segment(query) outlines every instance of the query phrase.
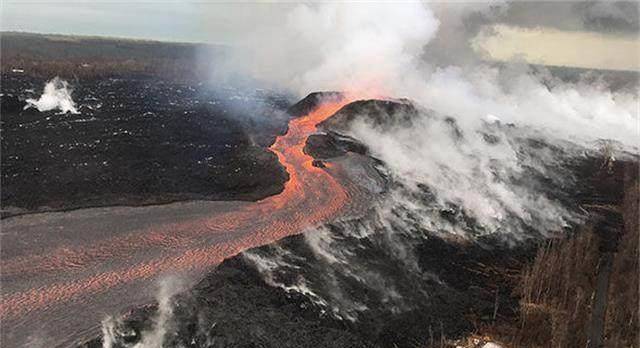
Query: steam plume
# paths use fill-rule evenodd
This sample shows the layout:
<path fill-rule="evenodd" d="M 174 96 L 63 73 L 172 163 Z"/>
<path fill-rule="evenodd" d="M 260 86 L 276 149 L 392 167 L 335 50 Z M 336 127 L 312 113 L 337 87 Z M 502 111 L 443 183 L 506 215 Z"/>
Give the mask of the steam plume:
<path fill-rule="evenodd" d="M 497 67 L 478 59 L 461 59 L 474 54 L 470 43 L 483 25 L 500 19 L 511 12 L 511 3 L 493 2 L 466 6 L 459 4 L 427 4 L 411 2 L 398 4 L 349 4 L 329 3 L 301 5 L 292 8 L 282 26 L 250 35 L 246 41 L 253 57 L 261 57 L 249 65 L 251 75 L 304 94 L 314 90 L 347 90 L 359 95 L 387 95 L 391 97 L 407 97 L 423 107 L 433 110 L 441 120 L 449 116 L 464 136 L 462 140 L 453 139 L 446 123 L 432 121 L 423 114 L 409 125 L 378 129 L 365 121 L 369 115 L 360 115 L 360 121 L 350 125 L 350 135 L 364 142 L 388 167 L 394 177 L 410 190 L 424 183 L 437 195 L 441 205 L 454 201 L 490 232 L 506 224 L 505 218 L 512 213 L 530 225 L 557 230 L 572 219 L 566 209 L 534 187 L 524 169 L 533 167 L 554 180 L 562 180 L 562 173 L 549 172 L 550 165 L 567 159 L 542 150 L 524 153 L 522 139 L 537 138 L 578 157 L 582 151 L 597 149 L 600 140 L 607 139 L 625 151 L 636 152 L 639 137 L 638 97 L 627 91 L 612 91 L 606 84 L 580 81 L 570 83 L 534 72 L 518 62 Z M 499 127 L 489 127 L 487 120 L 504 125 L 513 123 L 521 134 L 506 133 Z M 490 144 L 483 140 L 488 132 L 502 141 Z M 523 177 L 518 185 L 502 179 L 507 177 Z M 454 55 L 449 61 L 443 53 Z"/>
<path fill-rule="evenodd" d="M 284 15 L 283 22 L 276 27 L 262 28 L 245 36 L 242 43 L 243 50 L 238 57 L 234 55 L 231 67 L 246 73 L 259 80 L 266 81 L 280 87 L 284 86 L 300 94 L 321 90 L 351 90 L 362 92 L 373 87 L 392 93 L 392 89 L 385 86 L 390 82 L 400 80 L 406 76 L 396 76 L 406 66 L 414 66 L 425 42 L 430 40 L 438 28 L 438 22 L 429 10 L 417 2 L 399 5 L 388 3 L 373 3 L 361 4 L 330 2 L 319 4 L 299 4 Z"/>
<path fill-rule="evenodd" d="M 182 290 L 182 282 L 176 278 L 172 277 L 161 279 L 157 296 L 158 308 L 155 316 L 152 320 L 152 324 L 150 329 L 142 332 L 139 341 L 131 348 L 162 348 L 165 341 L 165 336 L 169 329 L 173 313 L 173 297 Z M 120 323 L 109 317 L 102 324 L 103 348 L 112 348 L 118 341 L 120 334 L 119 330 L 121 327 Z"/>
<path fill-rule="evenodd" d="M 638 142 L 637 97 L 633 91 L 612 91 L 602 83 L 567 83 L 557 80 L 550 83 L 533 74 L 526 66 L 515 63 L 501 68 L 482 62 L 472 48 L 472 41 L 485 25 L 499 21 L 508 22 L 524 16 L 523 5 L 496 1 L 475 4 L 425 4 L 420 2 L 375 4 L 340 3 L 302 4 L 292 7 L 284 16 L 282 26 L 261 28 L 246 35 L 241 56 L 233 56 L 234 68 L 259 79 L 302 95 L 319 90 L 347 90 L 359 95 L 386 95 L 390 97 L 407 97 L 424 106 L 458 119 L 463 126 L 478 127 L 488 114 L 495 115 L 507 123 L 524 124 L 540 128 L 553 136 L 585 142 L 611 138 L 636 148 Z M 599 8 L 620 8 L 616 6 L 585 6 L 590 13 Z M 581 7 L 577 6 L 575 16 L 583 23 Z M 536 18 L 524 18 L 525 25 L 531 25 Z M 562 9 L 576 7 L 559 4 Z"/>
<path fill-rule="evenodd" d="M 62 113 L 70 112 L 74 114 L 79 113 L 71 96 L 71 90 L 69 87 L 68 82 L 57 77 L 46 83 L 43 93 L 39 99 L 27 99 L 25 109 L 28 108 L 33 107 L 41 112 L 45 111 L 58 110 Z"/>

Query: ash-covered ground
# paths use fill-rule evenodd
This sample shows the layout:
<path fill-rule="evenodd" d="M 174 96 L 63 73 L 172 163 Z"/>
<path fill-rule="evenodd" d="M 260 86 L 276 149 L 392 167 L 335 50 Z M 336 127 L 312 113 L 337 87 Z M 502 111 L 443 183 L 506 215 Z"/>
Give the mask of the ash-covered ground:
<path fill-rule="evenodd" d="M 2 114 L 2 217 L 32 212 L 114 205 L 146 205 L 182 200 L 257 200 L 280 192 L 287 178 L 286 172 L 273 153 L 267 150 L 277 136 L 285 133 L 289 116 L 283 112 L 289 103 L 284 95 L 260 90 L 215 86 L 201 83 L 179 82 L 152 76 L 132 75 L 126 77 L 98 78 L 87 77 L 68 81 L 68 87 L 77 112 L 39 111 L 34 107 L 25 109 L 27 99 L 39 99 L 48 80 L 21 73 L 5 72 L 2 77 L 1 96 Z"/>

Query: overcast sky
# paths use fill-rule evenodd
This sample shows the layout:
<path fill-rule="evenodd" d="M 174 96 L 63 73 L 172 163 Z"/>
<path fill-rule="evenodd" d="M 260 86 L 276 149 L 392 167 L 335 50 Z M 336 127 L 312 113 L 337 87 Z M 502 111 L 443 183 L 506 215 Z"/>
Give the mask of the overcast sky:
<path fill-rule="evenodd" d="M 48 33 L 96 35 L 195 42 L 232 43 L 241 33 L 281 23 L 293 3 L 279 3 L 260 1 L 227 1 L 203 0 L 197 1 L 163 0 L 159 1 L 143 0 L 128 1 L 118 0 L 2 0 L 1 30 L 13 30 Z M 511 25 L 553 27 L 564 30 L 581 29 L 600 31 L 608 29 L 638 34 L 638 2 L 616 3 L 609 1 L 592 2 L 580 1 L 568 1 L 530 2 L 514 1 L 498 20 Z M 462 1 L 449 1 L 432 4 L 437 8 L 443 3 L 455 3 L 470 7 L 488 7 L 480 1 L 473 1 L 466 4 Z M 502 0 L 487 0 L 498 4 L 506 2 Z"/>
<path fill-rule="evenodd" d="M 84 0 L 66 1 L 44 0 L 5 0 L 1 2 L 0 29 L 31 32 L 105 36 L 191 42 L 234 44 L 249 32 L 269 32 L 270 28 L 282 25 L 295 2 L 279 3 L 260 1 L 240 2 L 164 0 L 160 1 Z M 457 28 L 472 37 L 488 25 L 504 23 L 512 27 L 529 28 L 525 30 L 502 30 L 499 40 L 494 40 L 483 46 L 497 59 L 505 60 L 515 56 L 526 56 L 533 61 L 589 67 L 608 66 L 612 68 L 637 70 L 639 65 L 638 33 L 639 27 L 638 2 L 615 3 L 611 1 L 513 2 L 507 7 L 502 0 L 492 0 L 501 10 L 490 12 L 486 2 L 477 1 L 465 3 L 460 1 L 438 2 L 431 4 L 441 22 L 446 21 L 448 16 L 461 12 L 471 16 L 462 20 L 464 28 Z M 444 42 L 460 40 L 441 25 Z M 575 54 L 586 51 L 593 55 L 588 62 L 582 62 L 583 53 Z M 586 36 L 575 32 L 595 33 Z M 573 63 L 578 57 L 581 63 Z M 447 56 L 453 53 L 447 49 Z"/>
<path fill-rule="evenodd" d="M 49 33 L 108 36 L 191 42 L 232 43 L 240 34 L 258 27 L 275 24 L 282 16 L 284 8 L 292 6 L 291 4 L 242 3 L 206 1 L 195 2 L 179 1 L 97 1 L 87 0 L 65 1 L 43 0 L 2 0 L 1 29 L 5 31 L 10 30 Z"/>

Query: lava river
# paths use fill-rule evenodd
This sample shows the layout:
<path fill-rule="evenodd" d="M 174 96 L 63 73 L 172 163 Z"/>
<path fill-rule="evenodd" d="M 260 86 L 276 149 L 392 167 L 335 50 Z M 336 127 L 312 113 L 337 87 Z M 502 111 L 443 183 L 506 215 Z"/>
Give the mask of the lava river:
<path fill-rule="evenodd" d="M 132 306 L 148 302 L 154 296 L 156 280 L 172 273 L 192 282 L 221 261 L 248 248 L 266 244 L 336 217 L 350 200 L 350 190 L 331 175 L 339 170 L 335 165 L 324 169 L 311 166 L 312 158 L 302 152 L 307 136 L 316 130 L 315 125 L 330 116 L 347 102 L 324 103 L 307 116 L 291 120 L 287 135 L 278 137 L 271 148 L 291 176 L 282 193 L 257 202 L 186 202 L 167 205 L 135 208 L 119 207 L 88 209 L 67 212 L 26 215 L 7 219 L 2 222 L 1 289 L 0 314 L 2 322 L 1 345 L 8 347 L 31 346 L 70 346 L 98 332 L 100 321 L 106 317 Z"/>

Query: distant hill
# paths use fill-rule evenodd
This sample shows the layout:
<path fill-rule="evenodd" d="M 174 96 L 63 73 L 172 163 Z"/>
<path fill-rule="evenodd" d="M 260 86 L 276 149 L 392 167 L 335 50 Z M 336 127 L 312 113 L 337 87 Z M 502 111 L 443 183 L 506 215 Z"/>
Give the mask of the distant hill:
<path fill-rule="evenodd" d="M 55 75 L 67 77 L 96 77 L 108 75 L 129 74 L 135 73 L 185 79 L 194 78 L 211 70 L 210 65 L 225 53 L 227 49 L 223 46 L 114 38 L 39 34 L 19 32 L 1 32 L 0 43 L 2 55 L 2 73 L 22 73 L 38 77 L 49 77 Z"/>
<path fill-rule="evenodd" d="M 548 76 L 544 77 L 545 71 L 549 73 L 554 78 L 567 83 L 578 83 L 580 82 L 592 84 L 603 83 L 614 91 L 623 90 L 636 91 L 640 83 L 640 72 L 634 71 L 608 70 L 598 69 L 600 70 L 572 67 L 535 65 L 531 65 L 533 72 L 541 76 L 543 81 L 547 83 L 552 84 Z"/>

